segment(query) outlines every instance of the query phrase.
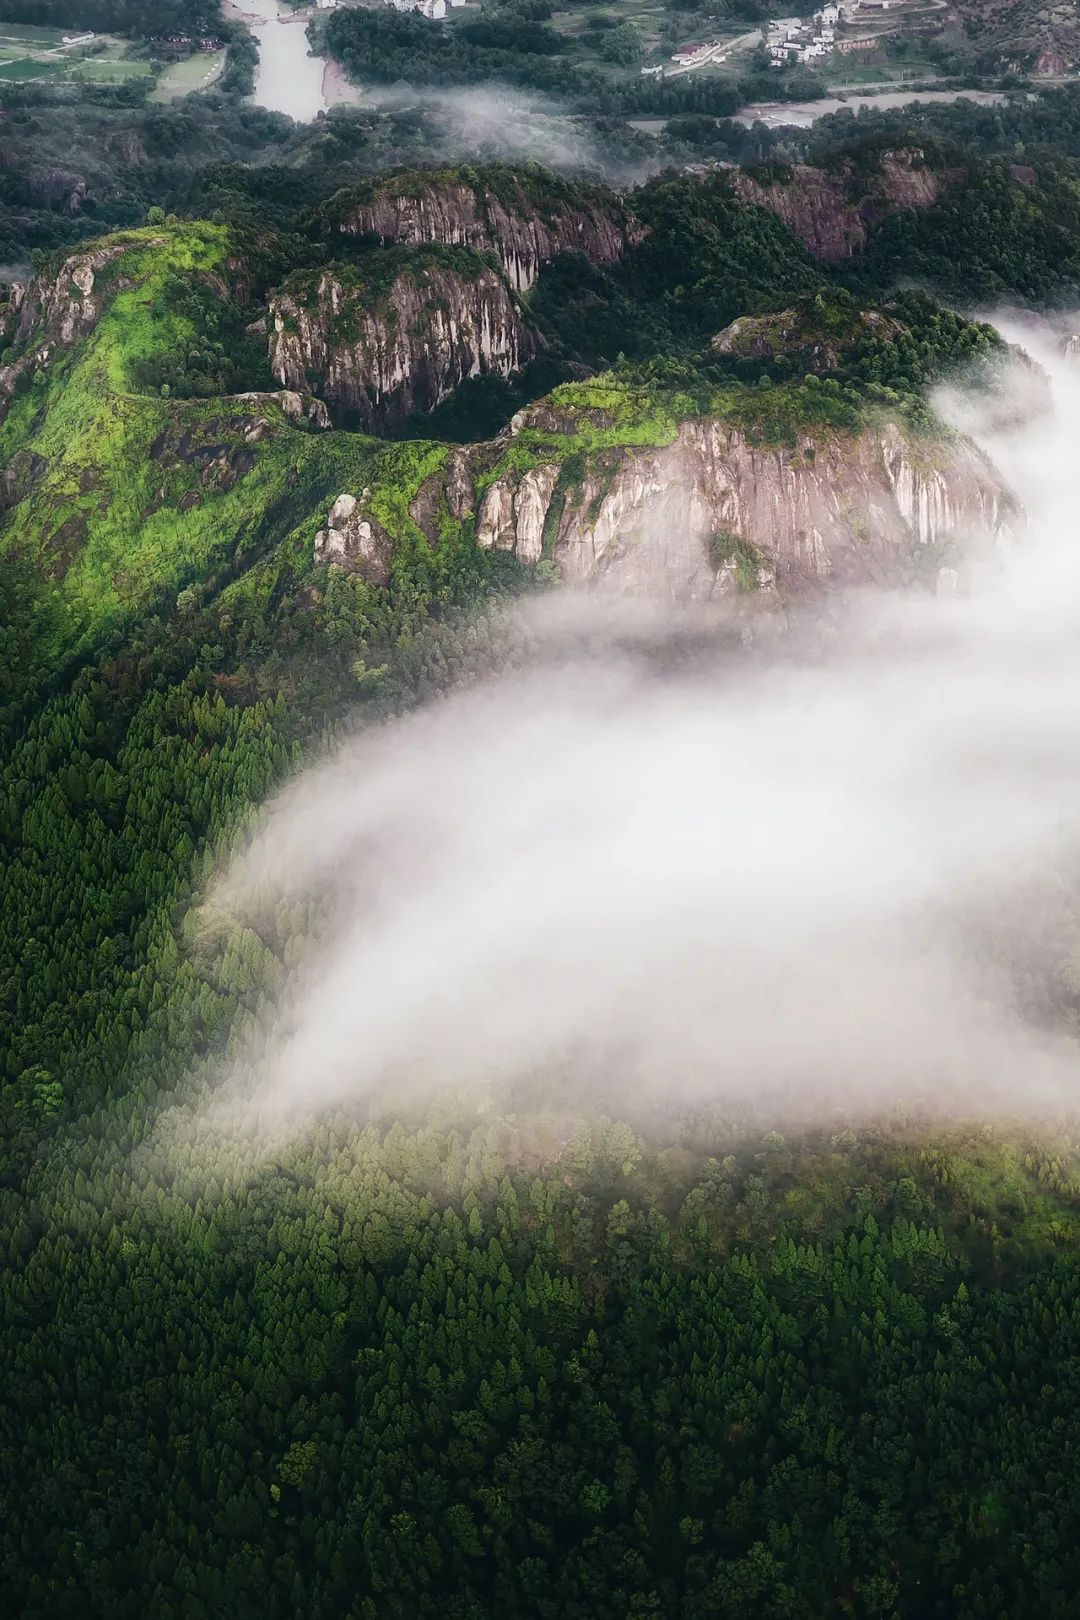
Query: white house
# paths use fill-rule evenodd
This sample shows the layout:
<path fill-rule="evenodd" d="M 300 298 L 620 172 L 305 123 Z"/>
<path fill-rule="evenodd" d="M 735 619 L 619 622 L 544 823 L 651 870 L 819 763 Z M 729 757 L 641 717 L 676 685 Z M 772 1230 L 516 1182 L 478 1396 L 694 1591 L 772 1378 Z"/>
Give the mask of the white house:
<path fill-rule="evenodd" d="M 724 61 L 727 57 L 720 55 L 723 41 L 714 40 L 712 41 L 692 43 L 681 46 L 673 54 L 671 60 L 680 67 L 685 68 L 699 65 L 711 60 Z"/>
<path fill-rule="evenodd" d="M 394 9 L 400 12 L 410 11 L 422 15 L 431 20 L 443 20 L 446 15 L 446 0 L 389 0 Z"/>

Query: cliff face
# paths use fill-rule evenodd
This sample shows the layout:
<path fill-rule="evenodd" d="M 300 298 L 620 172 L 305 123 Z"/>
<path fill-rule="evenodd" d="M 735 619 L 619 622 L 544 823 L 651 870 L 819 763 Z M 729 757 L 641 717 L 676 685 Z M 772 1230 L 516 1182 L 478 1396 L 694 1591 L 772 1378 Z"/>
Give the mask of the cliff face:
<path fill-rule="evenodd" d="M 877 173 L 857 176 L 850 161 L 831 171 L 798 164 L 787 179 L 764 182 L 749 172 L 737 171 L 733 179 L 739 195 L 746 201 L 774 212 L 821 262 L 834 263 L 864 250 L 872 226 L 893 212 L 933 207 L 955 174 L 935 172 L 917 148 L 882 152 Z"/>
<path fill-rule="evenodd" d="M 675 443 L 664 447 L 602 452 L 581 481 L 562 492 L 561 508 L 552 508 L 560 470 L 551 464 L 497 480 L 485 492 L 478 512 L 477 543 L 512 550 L 525 562 L 537 562 L 546 543 L 561 577 L 572 584 L 600 578 L 623 589 L 705 600 L 743 586 L 792 595 L 826 581 L 843 584 L 953 583 L 954 544 L 974 534 L 1008 535 L 1014 506 L 1001 481 L 975 448 L 962 442 L 928 449 L 913 444 L 894 426 L 864 431 L 856 437 L 804 444 L 797 450 L 753 447 L 739 431 L 714 419 L 682 422 Z"/>
<path fill-rule="evenodd" d="M 295 390 L 310 389 L 370 429 L 397 425 L 413 412 L 434 410 L 465 379 L 485 374 L 510 375 L 532 356 L 536 342 L 502 276 L 478 259 L 468 268 L 434 262 L 403 264 L 376 288 L 345 266 L 294 276 L 269 304 L 269 345 L 272 373 L 283 386 Z"/>
<path fill-rule="evenodd" d="M 45 367 L 56 350 L 70 348 L 94 330 L 105 304 L 99 285 L 101 271 L 126 251 L 126 246 L 112 245 L 68 257 L 54 275 L 11 284 L 7 303 L 0 322 L 4 344 L 21 351 L 11 363 L 0 366 L 0 422 L 6 415 L 13 395 L 22 377 Z"/>
<path fill-rule="evenodd" d="M 549 191 L 536 179 L 527 183 L 507 171 L 496 183 L 467 183 L 450 172 L 406 176 L 384 183 L 366 198 L 337 205 L 336 226 L 345 234 L 377 237 L 381 242 L 415 246 L 425 244 L 461 245 L 497 254 L 512 286 L 519 292 L 529 288 L 540 270 L 563 252 L 577 251 L 596 264 L 612 263 L 644 238 L 645 230 L 616 195 L 594 187 L 566 188 L 548 180 Z"/>
<path fill-rule="evenodd" d="M 825 586 L 908 586 L 951 591 L 959 577 L 962 546 L 972 539 L 1006 544 L 1018 519 L 1016 504 L 998 475 L 974 446 L 962 439 L 912 440 L 894 424 L 800 440 L 796 448 L 755 446 L 743 431 L 717 418 L 695 418 L 673 425 L 671 443 L 616 445 L 560 457 L 558 411 L 541 404 L 515 418 L 515 433 L 498 442 L 455 451 L 418 492 L 409 508 L 412 519 L 436 541 L 438 511 L 475 523 L 476 544 L 512 553 L 530 567 L 547 557 L 567 584 L 601 582 L 616 589 L 700 601 L 734 595 L 764 601 L 792 599 Z M 393 541 L 371 515 L 367 491 L 338 503 L 317 543 L 317 558 L 358 568 L 374 580 L 385 577 Z"/>

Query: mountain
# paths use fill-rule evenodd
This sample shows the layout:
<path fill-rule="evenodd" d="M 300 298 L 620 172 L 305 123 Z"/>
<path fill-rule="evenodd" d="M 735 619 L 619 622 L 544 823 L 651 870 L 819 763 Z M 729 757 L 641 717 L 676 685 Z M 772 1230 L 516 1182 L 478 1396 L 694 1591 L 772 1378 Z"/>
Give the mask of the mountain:
<path fill-rule="evenodd" d="M 1067 0 L 952 0 L 950 10 L 967 44 L 968 51 L 975 59 L 1005 67 L 1033 70 L 1042 76 L 1063 76 L 1075 69 L 1080 61 L 1080 23 L 1075 6 Z"/>
<path fill-rule="evenodd" d="M 335 194 L 320 212 L 327 226 L 344 234 L 415 247 L 424 244 L 463 245 L 496 254 L 513 287 L 520 292 L 531 286 L 540 270 L 565 252 L 578 252 L 595 265 L 615 263 L 643 238 L 643 229 L 623 200 L 606 187 L 564 181 L 537 166 L 514 168 L 492 165 L 478 170 L 473 168 L 400 174 Z"/>
<path fill-rule="evenodd" d="M 773 211 L 822 263 L 835 263 L 865 250 L 873 227 L 894 213 L 932 208 L 963 172 L 932 161 L 922 149 L 881 150 L 868 173 L 864 161 L 860 171 L 851 160 L 842 160 L 827 171 L 802 164 L 785 171 L 738 172 L 735 178 L 736 191 L 744 200 Z"/>
<path fill-rule="evenodd" d="M 221 225 L 177 224 L 121 234 L 48 269 L 8 298 L 9 357 L 1 370 L 4 553 L 22 571 L 28 652 L 15 684 L 117 644 L 141 619 L 191 588 L 227 592 L 250 569 L 288 556 L 298 584 L 336 560 L 387 586 L 397 561 L 421 549 L 508 552 L 528 567 L 548 556 L 565 579 L 607 578 L 696 598 L 724 588 L 732 567 L 715 546 L 737 545 L 762 558 L 761 580 L 783 599 L 830 574 L 850 580 L 912 579 L 953 565 L 952 546 L 965 531 L 1008 524 L 1008 494 L 974 453 L 912 411 L 916 393 L 890 393 L 848 371 L 890 378 L 899 356 L 917 378 L 976 355 L 993 335 L 920 305 L 905 344 L 853 341 L 824 377 L 784 378 L 782 356 L 735 359 L 751 376 L 725 375 L 705 350 L 695 386 L 614 377 L 567 383 L 517 413 L 498 436 L 457 451 L 429 439 L 396 444 L 331 428 L 331 418 L 385 429 L 448 398 L 467 378 L 514 373 L 548 341 L 497 268 L 468 247 L 368 248 L 354 264 L 295 270 L 267 294 L 263 318 L 247 322 L 246 288 L 257 276 L 243 244 Z M 881 510 L 877 549 L 864 546 L 854 515 L 870 502 Z M 816 316 L 860 331 L 857 305 L 841 303 Z M 356 503 L 343 529 L 325 518 L 344 496 Z M 285 389 L 251 386 L 265 368 Z"/>
<path fill-rule="evenodd" d="M 536 172 L 427 170 L 311 190 L 304 168 L 203 177 L 191 208 L 57 246 L 5 288 L 0 377 L 0 1538 L 7 1609 L 29 1620 L 294 1620 L 655 1620 L 1070 1616 L 1080 1577 L 1070 1497 L 1080 1379 L 1080 1154 L 1066 1124 L 944 1124 L 877 1113 L 878 1079 L 895 1056 L 854 979 L 833 970 L 815 828 L 857 856 L 838 785 L 859 750 L 847 727 L 802 728 L 803 620 L 827 629 L 841 592 L 885 585 L 919 604 L 963 588 L 971 547 L 1024 542 L 1023 515 L 999 471 L 934 412 L 937 382 L 993 397 L 1012 358 L 994 329 L 939 302 L 948 287 L 1060 306 L 1077 283 L 1076 175 L 1063 157 L 976 158 L 893 137 L 800 164 L 656 176 L 626 195 Z M 544 1062 L 551 967 L 519 950 L 533 910 L 590 933 L 606 901 L 578 836 L 589 817 L 610 840 L 622 916 L 661 936 L 668 925 L 611 810 L 655 789 L 693 927 L 747 936 L 702 883 L 705 870 L 740 880 L 749 842 L 773 869 L 776 825 L 796 826 L 808 905 L 789 942 L 754 888 L 746 903 L 766 954 L 848 1004 L 861 1055 L 843 1108 L 807 1088 L 798 1123 L 772 1117 L 696 963 L 697 933 L 667 941 L 692 983 L 666 987 L 737 1081 L 723 1101 L 688 1093 L 677 1040 L 663 1047 L 663 1097 L 635 1102 L 635 1056 L 586 973 L 571 985 L 574 1017 L 600 1023 L 610 1064 L 589 1096 L 570 1056 Z M 523 989 L 529 1038 L 518 1081 L 480 1072 L 428 1099 L 399 1062 L 380 1093 L 333 1102 L 280 1135 L 240 1111 L 330 964 L 347 1007 L 369 994 L 356 1059 L 384 1051 L 381 950 L 351 958 L 347 934 L 380 918 L 407 930 L 407 949 L 386 954 L 424 1037 L 447 1008 L 469 1007 L 477 1030 L 510 1028 L 506 984 Z M 970 902 L 996 981 L 1016 966 L 1017 998 L 1041 1031 L 1080 1029 L 1076 887 L 1065 857 L 1032 908 L 1037 947 L 1020 959 L 981 890 Z M 739 722 L 719 777 L 623 764 L 620 728 L 652 706 L 668 729 L 667 690 L 687 709 L 724 708 Z M 925 613 L 872 725 L 886 763 L 874 815 L 906 825 L 892 786 L 893 705 L 917 692 L 926 725 L 895 739 L 932 776 L 938 691 L 919 663 L 924 629 L 949 630 L 937 607 Z M 767 667 L 793 697 L 786 774 L 763 777 L 770 815 L 733 838 L 726 799 L 776 749 L 747 676 Z M 617 768 L 554 797 L 534 785 L 534 739 L 553 726 L 558 747 L 592 758 L 613 737 Z M 445 881 L 445 906 L 497 940 L 501 977 L 427 909 L 447 837 L 462 822 L 468 851 Z M 1002 811 L 977 737 L 963 736 L 975 786 L 948 830 L 975 843 Z M 572 675 L 537 664 L 535 605 L 570 609 L 592 585 L 600 613 L 562 616 Z M 570 889 L 521 890 L 534 828 L 559 822 Z M 865 953 L 913 921 L 907 856 L 871 874 L 897 902 Z M 302 1104 L 324 1095 L 334 1058 L 322 1031 L 288 1078 Z M 696 609 L 641 649 L 625 597 Z M 819 637 L 811 671 L 852 691 L 864 665 Z M 677 683 L 698 641 L 722 661 L 715 686 Z M 525 690 L 539 724 L 500 725 L 497 697 Z M 917 983 L 940 997 L 950 1041 L 954 985 L 933 960 Z M 784 1050 L 813 1074 L 817 1007 Z M 614 626 L 619 658 L 594 661 L 584 625 Z M 510 775 L 528 812 L 516 826 L 497 789 Z M 604 706 L 598 732 L 578 727 L 596 688 Z M 1034 770 L 1037 739 L 1025 738 L 1010 769 Z M 747 997 L 772 1021 L 770 996 L 746 974 Z M 309 137 L 336 151 L 334 118 Z M 704 857 L 681 848 L 692 817 Z M 177 125 L 147 113 L 162 143 Z"/>
<path fill-rule="evenodd" d="M 358 269 L 348 265 L 295 273 L 274 295 L 269 304 L 270 362 L 274 378 L 285 387 L 311 389 L 368 430 L 397 426 L 412 414 L 433 412 L 468 378 L 494 374 L 504 378 L 521 369 L 537 348 L 531 325 L 500 271 L 468 249 L 425 248 L 382 256 Z"/>

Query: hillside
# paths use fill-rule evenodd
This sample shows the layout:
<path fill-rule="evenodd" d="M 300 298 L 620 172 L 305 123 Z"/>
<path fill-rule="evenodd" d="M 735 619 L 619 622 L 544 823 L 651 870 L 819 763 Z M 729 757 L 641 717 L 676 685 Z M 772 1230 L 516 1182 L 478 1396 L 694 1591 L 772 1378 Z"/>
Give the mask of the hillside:
<path fill-rule="evenodd" d="M 896 377 L 895 346 L 854 376 L 845 360 L 820 380 L 784 381 L 766 397 L 751 385 L 763 369 L 742 355 L 733 375 L 703 343 L 693 387 L 629 377 L 610 386 L 569 382 L 510 427 L 508 436 L 449 459 L 447 446 L 419 440 L 395 446 L 332 428 L 324 399 L 340 421 L 397 422 L 411 407 L 431 409 L 488 366 L 515 375 L 536 347 L 578 365 L 587 352 L 569 348 L 565 329 L 526 326 L 499 274 L 465 248 L 365 248 L 353 268 L 294 272 L 269 293 L 262 320 L 242 300 L 254 270 L 225 227 L 191 223 L 124 233 L 49 267 L 28 288 L 14 287 L 8 306 L 9 345 L 0 378 L 0 450 L 6 469 L 5 552 L 20 581 L 21 667 L 9 671 L 10 690 L 123 641 L 146 614 L 169 609 L 183 592 L 229 592 L 251 567 L 287 567 L 301 581 L 313 566 L 312 544 L 337 496 L 363 497 L 360 517 L 378 541 L 382 583 L 392 554 L 410 568 L 411 547 L 504 545 L 492 503 L 518 500 L 499 475 L 537 470 L 536 510 L 517 555 L 537 563 L 552 525 L 555 562 L 573 575 L 593 572 L 579 560 L 601 531 L 657 522 L 657 513 L 626 495 L 618 468 L 626 451 L 691 443 L 686 434 L 717 432 L 760 490 L 796 479 L 814 509 L 816 484 L 840 490 L 840 506 L 859 503 L 835 468 L 805 466 L 807 445 L 864 441 L 870 463 L 892 503 L 908 439 L 933 430 L 918 408 L 918 389 L 942 368 L 972 359 L 988 339 L 975 328 L 946 329 L 931 306 L 911 308 L 922 325 Z M 780 544 L 768 499 L 741 510 L 700 487 L 690 452 L 669 474 L 706 500 L 689 563 L 658 563 L 675 593 L 700 592 L 712 529 L 727 531 L 777 564 L 780 549 L 843 543 L 821 511 Z M 965 474 L 951 494 L 948 450 L 930 474 L 951 517 L 913 535 L 915 553 L 975 520 L 983 502 Z M 642 299 L 666 224 L 654 211 L 639 270 L 628 247 L 626 295 Z M 904 538 L 924 498 L 907 492 L 896 508 L 896 567 L 903 574 Z M 768 218 L 722 189 L 710 204 L 747 221 Z M 697 319 L 704 334 L 717 308 L 715 280 Z M 415 282 L 421 291 L 403 304 L 398 290 Z M 841 303 L 828 316 L 843 325 L 851 312 Z M 432 476 L 450 468 L 445 490 Z"/>
<path fill-rule="evenodd" d="M 1042 373 L 943 298 L 1065 307 L 1080 284 L 1080 184 L 1065 157 L 989 158 L 889 137 L 748 171 L 657 175 L 628 192 L 502 165 L 308 177 L 290 134 L 278 176 L 217 164 L 183 215 L 144 201 L 117 228 L 53 242 L 0 306 L 0 1453 L 0 1557 L 8 1609 L 26 1620 L 398 1620 L 999 1620 L 1071 1620 L 1080 1577 L 1071 1488 L 1080 1361 L 1080 1142 L 1068 1111 L 988 1119 L 978 1110 L 1011 1058 L 989 1029 L 967 1088 L 977 1114 L 934 1112 L 960 998 L 935 955 L 880 1008 L 862 994 L 882 942 L 919 922 L 907 899 L 974 846 L 972 892 L 946 891 L 1027 1028 L 1069 1045 L 1080 1024 L 1080 900 L 1067 851 L 1040 881 L 1022 929 L 992 883 L 1028 881 L 991 842 L 1017 774 L 993 775 L 993 727 L 940 729 L 954 608 L 1029 537 L 1009 479 L 935 408 L 939 382 L 1007 406 L 1010 366 L 1047 410 Z M 1032 670 L 1071 692 L 1066 650 L 994 613 L 986 658 L 958 688 L 1005 693 L 994 725 L 1026 715 Z M 1060 732 L 1009 732 L 1038 793 L 1059 853 L 1071 797 Z M 602 993 L 607 958 L 623 953 L 644 1027 L 666 1031 L 657 1085 Z M 799 1106 L 779 1108 L 757 1077 L 724 994 L 773 1030 Z M 890 626 L 844 613 L 880 592 L 911 617 L 889 682 L 866 652 Z M 839 1084 L 822 1040 L 818 990 L 859 1037 Z M 287 1075 L 298 1116 L 278 1117 L 262 1088 L 298 1029 L 315 1027 Z M 903 847 L 906 773 L 934 781 L 913 860 Z M 845 817 L 844 787 L 867 754 L 883 762 L 865 820 Z M 853 874 L 834 903 L 818 878 L 818 848 Z M 851 954 L 833 955 L 822 920 L 851 908 Z M 894 1108 L 879 1075 L 909 1065 L 920 1087 Z M 337 1071 L 344 1013 L 344 1071 L 368 1063 L 380 1084 L 351 1092 Z M 556 836 L 546 883 L 523 886 L 535 846 Z M 535 768 L 545 750 L 578 775 L 559 792 Z M 601 1032 L 602 1075 L 575 1054 L 582 1027 Z M 946 1011 L 922 1050 L 916 992 Z M 672 953 L 657 982 L 640 971 L 642 944 Z M 401 999 L 411 1043 L 395 1056 L 390 1003 Z M 710 1053 L 702 1074 L 679 1040 L 693 1026 Z M 839 672 L 836 708 L 816 725 L 815 697 Z M 936 796 L 970 755 L 969 796 Z M 784 1024 L 790 980 L 808 987 L 797 1020 Z M 622 751 L 644 715 L 655 747 Z M 773 926 L 796 889 L 799 926 Z M 422 1086 L 427 1053 L 447 1085 Z M 752 778 L 751 816 L 730 819 Z M 645 881 L 662 843 L 667 876 Z"/>
<path fill-rule="evenodd" d="M 1028 69 L 1042 76 L 1064 76 L 1080 64 L 1080 24 L 1075 5 L 1068 0 L 952 0 L 951 10 L 967 43 L 967 51 L 973 59 L 989 65 L 995 61 L 1003 68 Z"/>

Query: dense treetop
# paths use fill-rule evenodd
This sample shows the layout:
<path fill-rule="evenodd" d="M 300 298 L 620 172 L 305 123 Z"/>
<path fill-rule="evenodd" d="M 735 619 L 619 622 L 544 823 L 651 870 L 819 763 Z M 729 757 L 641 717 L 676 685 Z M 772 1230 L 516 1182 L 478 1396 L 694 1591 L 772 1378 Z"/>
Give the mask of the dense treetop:
<path fill-rule="evenodd" d="M 836 1121 L 796 1132 L 752 1109 L 629 1112 L 616 1074 L 601 1114 L 584 1110 L 572 1077 L 540 1077 L 528 1095 L 442 1097 L 404 1110 L 392 1097 L 329 1114 L 269 1152 L 210 1128 L 205 1111 L 225 1070 L 250 1085 L 281 988 L 321 935 L 318 903 L 275 904 L 260 925 L 206 918 L 206 888 L 263 801 L 339 736 L 529 657 L 528 636 L 504 606 L 544 580 L 475 543 L 469 515 L 422 534 L 409 505 L 458 440 L 497 433 L 517 407 L 549 391 L 587 427 L 549 453 L 568 477 L 599 444 L 670 441 L 676 411 L 726 413 L 770 444 L 851 428 L 876 409 L 924 425 L 926 384 L 997 355 L 994 333 L 938 301 L 1066 303 L 1078 287 L 1080 96 L 1072 89 L 996 109 L 924 109 L 902 128 L 955 143 L 934 151 L 959 174 L 936 207 L 877 224 L 863 256 L 826 270 L 773 214 L 740 199 L 728 174 L 659 173 L 628 199 L 650 234 L 620 264 L 599 268 L 568 252 L 540 275 L 526 302 L 544 346 L 525 375 L 476 381 L 396 443 L 296 426 L 273 400 L 237 397 L 270 385 L 258 321 L 273 288 L 326 262 L 328 198 L 385 168 L 438 157 L 439 127 L 418 115 L 349 112 L 301 130 L 224 95 L 159 109 L 125 93 L 4 92 L 2 254 L 21 267 L 33 249 L 55 275 L 66 250 L 113 227 L 124 232 L 94 332 L 22 378 L 0 432 L 0 1453 L 0 1557 L 8 1611 L 27 1620 L 273 1617 L 588 1620 L 841 1620 L 1072 1620 L 1080 1581 L 1076 1460 L 1080 1403 L 1080 1144 L 1072 1131 Z M 865 165 L 903 133 L 896 118 L 842 115 L 806 133 L 743 130 L 700 107 L 675 120 L 651 154 L 843 164 L 865 134 Z M 556 89 L 566 68 L 543 20 L 512 14 L 455 28 L 455 74 L 506 70 Z M 363 486 L 397 533 L 387 585 L 314 561 L 313 538 L 336 494 Z M 377 35 L 385 64 L 440 77 L 414 17 L 353 9 L 334 18 L 358 50 Z M 1066 947 L 1024 974 L 1024 992 L 1045 1016 L 1074 1016 L 1080 905 L 1062 873 Z M 361 287 L 403 258 L 334 231 L 334 251 Z M 77 161 L 90 185 L 80 209 L 44 176 Z M 145 8 L 100 0 L 99 27 L 149 27 Z M 716 336 L 741 317 L 756 341 L 717 347 Z M 59 19 L 47 0 L 25 0 L 26 20 Z M 644 137 L 595 121 L 614 149 Z M 6 367 L 28 352 L 10 322 Z"/>

